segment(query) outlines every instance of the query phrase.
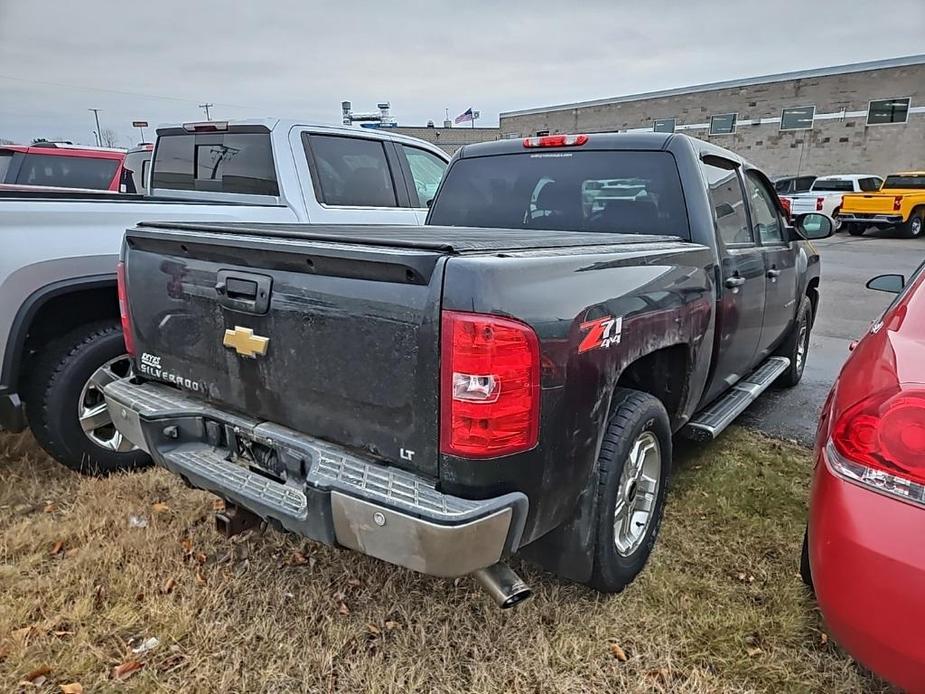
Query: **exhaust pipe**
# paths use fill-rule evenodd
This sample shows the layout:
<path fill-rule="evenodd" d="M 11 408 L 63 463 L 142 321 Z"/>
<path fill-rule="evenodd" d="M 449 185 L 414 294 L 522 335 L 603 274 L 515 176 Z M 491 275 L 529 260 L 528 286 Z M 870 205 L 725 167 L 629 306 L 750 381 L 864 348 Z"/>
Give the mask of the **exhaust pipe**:
<path fill-rule="evenodd" d="M 514 571 L 504 563 L 499 562 L 491 566 L 475 571 L 473 575 L 501 609 L 508 609 L 532 597 L 532 591 Z"/>

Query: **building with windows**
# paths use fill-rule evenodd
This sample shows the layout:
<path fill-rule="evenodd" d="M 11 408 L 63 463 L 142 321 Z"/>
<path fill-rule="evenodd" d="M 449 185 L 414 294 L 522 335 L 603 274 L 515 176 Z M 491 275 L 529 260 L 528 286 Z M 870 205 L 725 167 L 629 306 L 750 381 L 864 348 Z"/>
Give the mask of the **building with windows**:
<path fill-rule="evenodd" d="M 678 132 L 701 138 L 739 153 L 774 176 L 866 172 L 884 174 L 896 171 L 925 168 L 925 54 L 759 77 L 605 99 L 500 113 L 501 138 L 510 138 L 559 133 L 638 131 Z"/>
<path fill-rule="evenodd" d="M 482 142 L 499 140 L 502 134 L 498 127 L 471 127 L 461 126 L 453 127 L 413 126 L 401 126 L 389 129 L 390 131 L 414 137 L 433 143 L 451 155 L 464 145 Z"/>

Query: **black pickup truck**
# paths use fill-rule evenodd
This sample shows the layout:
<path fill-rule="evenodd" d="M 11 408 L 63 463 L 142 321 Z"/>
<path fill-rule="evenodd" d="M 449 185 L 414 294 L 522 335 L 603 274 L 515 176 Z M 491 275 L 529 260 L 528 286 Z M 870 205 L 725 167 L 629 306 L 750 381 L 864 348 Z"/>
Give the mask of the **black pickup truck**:
<path fill-rule="evenodd" d="M 671 470 L 673 434 L 712 439 L 773 381 L 789 386 L 800 380 L 818 300 L 819 257 L 809 241 L 832 233 L 829 219 L 812 213 L 790 226 L 768 178 L 733 153 L 686 136 L 655 134 L 553 136 L 466 146 L 453 159 L 423 227 L 147 223 L 127 231 L 118 277 L 126 343 L 135 358 L 135 375 L 104 387 L 110 411 L 124 435 L 193 485 L 295 533 L 440 577 L 475 573 L 501 606 L 514 605 L 530 591 L 503 562 L 516 552 L 558 574 L 608 592 L 619 591 L 641 571 L 656 539 Z"/>

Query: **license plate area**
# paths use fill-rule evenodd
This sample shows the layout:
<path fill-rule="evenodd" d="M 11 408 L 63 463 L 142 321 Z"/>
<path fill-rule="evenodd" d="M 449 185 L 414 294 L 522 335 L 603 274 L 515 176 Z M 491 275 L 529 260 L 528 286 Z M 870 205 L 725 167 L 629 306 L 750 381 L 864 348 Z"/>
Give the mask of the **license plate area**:
<path fill-rule="evenodd" d="M 230 461 L 255 473 L 283 484 L 289 479 L 290 473 L 284 460 L 284 455 L 276 445 L 271 441 L 258 438 L 236 427 L 229 427 L 225 431 L 230 450 Z M 210 428 L 207 424 L 207 433 Z"/>

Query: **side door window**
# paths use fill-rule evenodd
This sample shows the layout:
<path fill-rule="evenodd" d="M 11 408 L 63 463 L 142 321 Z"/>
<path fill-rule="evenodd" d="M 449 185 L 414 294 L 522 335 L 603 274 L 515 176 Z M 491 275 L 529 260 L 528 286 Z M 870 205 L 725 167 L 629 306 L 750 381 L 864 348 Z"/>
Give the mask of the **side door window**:
<path fill-rule="evenodd" d="M 317 199 L 321 203 L 332 206 L 367 207 L 398 207 L 393 175 L 382 140 L 355 137 L 311 134 L 305 133 L 303 137 Z"/>
<path fill-rule="evenodd" d="M 795 192 L 808 192 L 811 188 L 816 178 L 812 176 L 806 177 L 801 177 L 797 179 L 796 190 Z"/>
<path fill-rule="evenodd" d="M 753 368 L 762 329 L 766 287 L 764 251 L 757 246 L 748 221 L 747 204 L 738 168 L 735 163 L 720 157 L 709 155 L 703 158 L 701 166 L 713 215 L 719 248 L 720 284 L 717 288 L 717 328 L 719 350 L 712 379 L 705 392 L 704 401 L 711 401 Z"/>
<path fill-rule="evenodd" d="M 882 181 L 874 177 L 860 179 L 859 184 L 860 190 L 868 192 L 875 191 L 879 190 Z"/>
<path fill-rule="evenodd" d="M 771 193 L 753 171 L 747 171 L 745 178 L 750 207 L 754 236 L 759 239 L 762 245 L 770 245 L 784 243 L 783 225 Z"/>
<path fill-rule="evenodd" d="M 708 193 L 713 210 L 717 233 L 724 246 L 728 247 L 755 246 L 755 240 L 750 230 L 740 183 L 735 168 L 724 168 L 712 163 L 704 162 L 702 166 L 708 189 Z"/>
<path fill-rule="evenodd" d="M 410 192 L 412 197 L 411 203 L 412 207 L 423 208 L 427 207 L 434 198 L 448 164 L 442 159 L 430 152 L 420 148 L 406 145 L 400 145 L 400 149 L 408 164 L 413 182 L 413 188 Z"/>

